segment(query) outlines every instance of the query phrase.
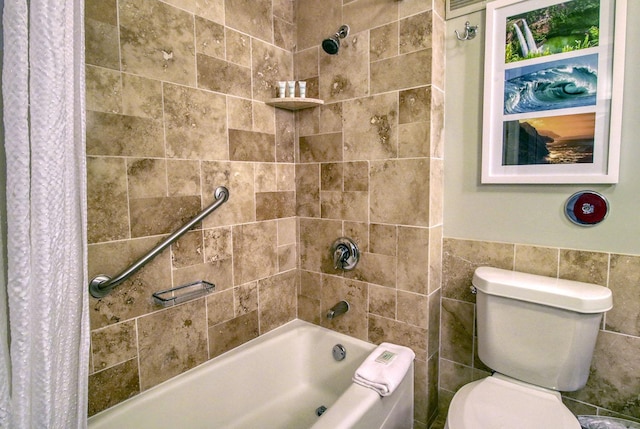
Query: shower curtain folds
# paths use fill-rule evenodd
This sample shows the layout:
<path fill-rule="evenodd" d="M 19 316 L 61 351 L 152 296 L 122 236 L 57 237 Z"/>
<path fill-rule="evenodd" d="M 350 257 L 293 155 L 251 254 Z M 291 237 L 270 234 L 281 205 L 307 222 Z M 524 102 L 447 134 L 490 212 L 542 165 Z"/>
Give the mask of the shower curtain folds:
<path fill-rule="evenodd" d="M 0 426 L 15 429 L 48 428 L 86 428 L 89 343 L 87 273 L 85 131 L 84 10 L 83 0 L 4 0 L 2 81 L 7 218 L 6 237 L 0 236 L 7 249 L 6 285 L 0 281 L 0 294 L 6 293 L 6 307 L 1 310 L 0 326 L 0 370 Z"/>

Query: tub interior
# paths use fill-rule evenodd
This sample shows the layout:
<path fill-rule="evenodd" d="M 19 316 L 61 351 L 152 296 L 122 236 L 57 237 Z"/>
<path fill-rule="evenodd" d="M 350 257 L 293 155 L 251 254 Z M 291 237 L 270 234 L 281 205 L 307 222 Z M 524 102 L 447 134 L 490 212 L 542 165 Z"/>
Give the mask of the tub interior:
<path fill-rule="evenodd" d="M 319 420 L 315 410 L 322 405 L 330 409 L 339 396 L 352 385 L 352 375 L 360 364 L 376 346 L 363 341 L 298 320 L 294 321 L 280 327 L 181 375 L 148 390 L 89 419 L 89 429 L 99 429 L 128 427 L 181 428 L 190 429 L 218 427 L 223 428 L 309 428 Z M 332 357 L 332 348 L 338 342 L 347 349 L 346 359 L 338 362 Z"/>

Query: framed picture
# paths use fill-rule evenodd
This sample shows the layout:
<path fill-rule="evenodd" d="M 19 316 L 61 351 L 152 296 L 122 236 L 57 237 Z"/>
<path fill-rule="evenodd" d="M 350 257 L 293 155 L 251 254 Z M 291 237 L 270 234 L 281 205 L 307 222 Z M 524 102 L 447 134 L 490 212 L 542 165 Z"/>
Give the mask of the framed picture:
<path fill-rule="evenodd" d="M 626 0 L 499 0 L 487 3 L 482 162 L 481 183 L 526 183 L 549 184 L 572 183 L 617 183 L 618 179 L 625 36 Z"/>

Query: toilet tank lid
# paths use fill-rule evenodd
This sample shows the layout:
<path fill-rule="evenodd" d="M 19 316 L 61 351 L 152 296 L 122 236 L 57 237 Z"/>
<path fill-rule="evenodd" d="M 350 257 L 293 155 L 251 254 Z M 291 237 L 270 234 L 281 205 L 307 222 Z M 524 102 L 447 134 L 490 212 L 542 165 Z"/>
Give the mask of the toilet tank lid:
<path fill-rule="evenodd" d="M 475 270 L 472 283 L 480 291 L 487 294 L 555 307 L 582 313 L 598 313 L 607 311 L 612 308 L 612 297 L 611 290 L 605 287 L 589 283 L 555 278 L 490 267 L 480 267 Z"/>

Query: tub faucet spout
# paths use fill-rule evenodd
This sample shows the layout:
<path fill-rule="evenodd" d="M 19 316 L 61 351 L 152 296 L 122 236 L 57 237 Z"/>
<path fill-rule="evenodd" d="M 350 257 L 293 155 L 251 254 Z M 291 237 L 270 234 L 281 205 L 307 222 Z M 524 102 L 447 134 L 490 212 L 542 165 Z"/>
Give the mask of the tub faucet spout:
<path fill-rule="evenodd" d="M 326 316 L 330 320 L 345 313 L 349 310 L 349 306 L 350 307 L 348 302 L 344 300 L 342 300 L 332 307 L 328 312 Z"/>

